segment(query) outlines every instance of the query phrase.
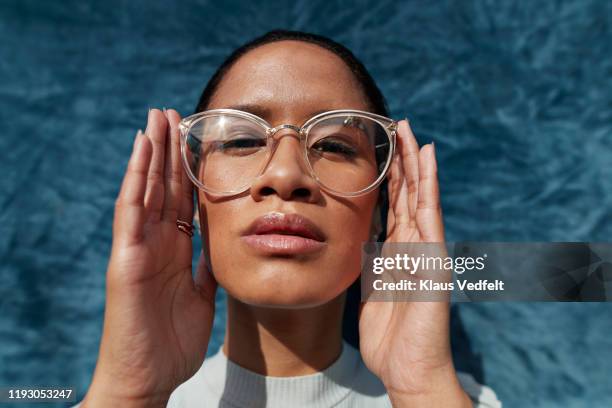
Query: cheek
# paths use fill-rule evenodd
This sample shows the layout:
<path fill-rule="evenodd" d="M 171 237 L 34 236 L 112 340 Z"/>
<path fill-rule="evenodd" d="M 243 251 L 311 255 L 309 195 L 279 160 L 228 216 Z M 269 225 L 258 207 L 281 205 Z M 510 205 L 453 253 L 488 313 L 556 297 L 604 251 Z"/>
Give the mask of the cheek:
<path fill-rule="evenodd" d="M 201 225 L 205 229 L 211 262 L 215 262 L 213 265 L 221 263 L 228 263 L 224 260 L 231 260 L 235 247 L 235 243 L 233 237 L 239 236 L 241 216 L 245 214 L 241 214 L 240 207 L 231 201 L 215 203 L 208 202 L 200 207 L 200 214 L 204 219 Z"/>
<path fill-rule="evenodd" d="M 362 241 L 367 241 L 370 229 L 369 222 L 370 224 L 371 215 L 363 213 L 361 217 L 357 217 L 353 214 L 342 214 L 338 213 L 333 219 L 334 221 L 330 229 L 330 238 L 333 239 L 333 246 L 337 252 L 341 252 L 346 254 L 352 251 L 356 248 L 358 249 L 362 246 Z"/>
<path fill-rule="evenodd" d="M 355 272 L 359 270 L 361 261 L 361 253 L 363 242 L 367 242 L 370 238 L 373 205 L 359 203 L 359 207 L 355 210 L 344 209 L 334 212 L 334 216 L 330 218 L 330 234 L 333 240 L 332 245 L 334 254 L 334 258 L 341 260 L 341 264 L 346 268 L 350 265 L 351 277 L 356 279 Z"/>

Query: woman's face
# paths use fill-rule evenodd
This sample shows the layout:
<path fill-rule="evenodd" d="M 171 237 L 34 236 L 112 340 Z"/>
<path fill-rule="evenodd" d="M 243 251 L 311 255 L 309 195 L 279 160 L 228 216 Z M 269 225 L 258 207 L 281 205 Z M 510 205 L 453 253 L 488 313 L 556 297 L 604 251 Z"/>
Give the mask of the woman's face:
<path fill-rule="evenodd" d="M 199 192 L 200 218 L 206 232 L 211 264 L 217 281 L 234 298 L 252 305 L 297 308 L 323 304 L 338 296 L 356 279 L 360 272 L 361 243 L 369 239 L 371 222 L 378 195 L 378 188 L 363 196 L 347 198 L 333 195 L 321 189 L 309 173 L 297 133 L 290 129 L 283 129 L 276 135 L 282 137 L 265 171 L 252 183 L 249 191 L 241 195 L 222 199 Z M 300 126 L 317 111 L 348 108 L 370 110 L 360 86 L 343 61 L 333 53 L 315 45 L 298 41 L 281 41 L 258 47 L 240 58 L 223 78 L 207 109 L 248 106 L 272 125 L 289 124 Z M 310 232 L 304 232 L 304 224 L 311 222 Z M 303 238 L 314 232 L 316 239 Z M 283 215 L 295 216 L 286 219 Z M 252 228 L 257 220 L 261 222 Z"/>

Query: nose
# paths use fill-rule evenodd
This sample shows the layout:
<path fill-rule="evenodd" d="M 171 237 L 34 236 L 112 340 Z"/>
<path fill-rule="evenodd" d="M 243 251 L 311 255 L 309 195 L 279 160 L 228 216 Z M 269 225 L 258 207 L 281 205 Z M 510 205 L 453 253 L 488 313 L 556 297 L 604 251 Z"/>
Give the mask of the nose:
<path fill-rule="evenodd" d="M 284 128 L 273 134 L 275 147 L 271 152 L 272 156 L 262 174 L 254 180 L 251 186 L 250 193 L 255 201 L 261 201 L 267 196 L 275 195 L 284 200 L 297 200 L 314 203 L 322 197 L 319 185 L 311 176 L 304 156 L 303 147 L 300 141 L 300 135 L 293 128 Z"/>

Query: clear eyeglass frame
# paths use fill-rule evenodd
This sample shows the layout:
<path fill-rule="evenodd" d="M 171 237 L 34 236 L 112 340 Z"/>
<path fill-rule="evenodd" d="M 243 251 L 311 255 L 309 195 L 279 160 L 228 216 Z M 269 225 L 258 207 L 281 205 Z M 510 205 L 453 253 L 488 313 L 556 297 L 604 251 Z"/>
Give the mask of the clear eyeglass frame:
<path fill-rule="evenodd" d="M 289 124 L 281 124 L 275 127 L 264 119 L 252 113 L 234 109 L 227 108 L 202 111 L 183 118 L 179 123 L 181 157 L 184 168 L 188 176 L 196 187 L 214 196 L 229 196 L 241 194 L 250 189 L 249 185 L 239 190 L 222 192 L 212 190 L 203 185 L 191 171 L 187 154 L 187 139 L 192 127 L 200 121 L 214 116 L 227 115 L 243 118 L 255 122 L 265 130 L 268 144 L 277 132 L 283 129 L 291 129 L 299 134 L 304 156 L 310 175 L 320 187 L 332 194 L 347 197 L 359 196 L 374 190 L 383 180 L 389 171 L 396 148 L 397 121 L 384 116 L 365 111 L 349 109 L 332 110 L 320 113 L 310 118 L 300 127 Z M 350 193 L 337 191 L 328 187 L 317 177 L 308 157 L 308 146 L 307 142 L 309 131 L 317 124 L 322 121 L 347 115 L 367 118 L 379 124 L 386 132 L 390 146 L 386 164 L 377 179 L 367 187 L 359 191 Z M 267 159 L 257 177 L 262 175 L 273 156 L 275 147 L 273 147 L 272 152 Z M 385 143 L 376 145 L 375 148 L 386 145 Z"/>

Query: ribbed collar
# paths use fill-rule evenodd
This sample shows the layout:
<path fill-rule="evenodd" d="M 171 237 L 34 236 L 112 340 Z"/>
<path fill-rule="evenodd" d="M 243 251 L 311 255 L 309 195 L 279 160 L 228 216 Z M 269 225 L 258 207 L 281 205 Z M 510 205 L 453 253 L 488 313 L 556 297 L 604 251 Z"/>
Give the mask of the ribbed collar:
<path fill-rule="evenodd" d="M 341 354 L 335 362 L 323 371 L 309 375 L 289 377 L 274 377 L 264 376 L 242 367 L 230 361 L 220 348 L 216 354 L 206 359 L 199 373 L 203 379 L 210 391 L 217 395 L 222 401 L 238 407 L 324 407 L 332 407 L 347 397 L 351 389 L 360 360 L 359 352 L 343 340 Z"/>

